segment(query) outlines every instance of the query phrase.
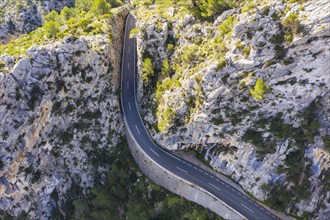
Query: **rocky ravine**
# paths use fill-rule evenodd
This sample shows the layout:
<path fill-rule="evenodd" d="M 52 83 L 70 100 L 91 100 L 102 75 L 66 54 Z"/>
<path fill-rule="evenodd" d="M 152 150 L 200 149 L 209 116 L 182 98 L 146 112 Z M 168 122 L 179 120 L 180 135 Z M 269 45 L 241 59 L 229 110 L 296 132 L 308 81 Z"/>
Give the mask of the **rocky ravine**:
<path fill-rule="evenodd" d="M 63 41 L 55 44 L 30 48 L 27 52 L 27 57 L 18 61 L 12 68 L 13 58 L 2 55 L 1 60 L 6 63 L 5 72 L 0 74 L 0 209 L 14 216 L 24 216 L 30 219 L 44 219 L 52 216 L 52 210 L 57 210 L 64 214 L 63 208 L 67 200 L 71 197 L 70 190 L 77 189 L 84 191 L 93 185 L 94 177 L 103 175 L 106 169 L 104 160 L 110 153 L 110 149 L 118 143 L 123 136 L 124 132 L 121 118 L 118 98 L 115 94 L 120 71 L 120 63 L 112 63 L 121 58 L 122 32 L 127 11 L 111 18 L 113 27 L 111 44 L 107 35 L 99 35 L 92 37 L 65 37 Z"/>
<path fill-rule="evenodd" d="M 42 12 L 46 14 L 51 11 L 55 10 L 59 12 L 65 6 L 74 7 L 74 0 L 43 0 L 39 1 L 35 0 L 30 1 L 26 0 L 21 1 L 3 0 L 0 4 L 0 44 L 7 42 L 11 38 L 23 33 L 28 33 L 34 30 L 43 24 L 42 16 Z"/>
<path fill-rule="evenodd" d="M 268 199 L 268 203 L 281 210 L 295 214 L 312 216 L 319 219 L 327 219 L 330 214 L 329 174 L 330 170 L 330 112 L 330 40 L 329 17 L 330 4 L 327 0 L 307 1 L 302 4 L 273 1 L 257 1 L 258 5 L 244 12 L 239 9 L 227 10 L 213 22 L 203 22 L 188 14 L 178 19 L 172 19 L 179 10 L 173 6 L 163 13 L 157 13 L 157 7 L 137 11 L 139 35 L 139 66 L 141 71 L 143 59 L 151 56 L 155 70 L 159 72 L 165 57 L 169 60 L 171 66 L 176 69 L 175 74 L 163 80 L 165 89 L 161 96 L 161 102 L 157 104 L 154 90 L 146 89 L 151 85 L 140 81 L 140 97 L 144 110 L 145 120 L 149 123 L 154 139 L 162 146 L 170 150 L 195 149 L 202 153 L 214 169 L 229 176 L 260 200 Z M 220 27 L 230 16 L 233 18 L 232 33 L 224 37 L 225 45 L 224 51 L 225 64 L 221 64 L 210 55 L 205 58 L 202 48 L 211 45 L 219 35 Z M 292 42 L 284 40 L 283 22 L 289 15 L 298 13 L 303 31 L 293 37 Z M 161 120 L 156 113 L 167 108 L 173 109 L 176 116 L 168 132 L 160 134 L 154 129 Z M 259 77 L 270 86 L 271 91 L 265 95 L 261 102 L 252 98 L 249 91 L 255 84 Z M 182 53 L 196 47 L 189 64 L 182 64 Z M 175 48 L 169 49 L 169 43 L 174 44 Z M 173 80 L 178 82 L 174 85 L 168 85 Z"/>

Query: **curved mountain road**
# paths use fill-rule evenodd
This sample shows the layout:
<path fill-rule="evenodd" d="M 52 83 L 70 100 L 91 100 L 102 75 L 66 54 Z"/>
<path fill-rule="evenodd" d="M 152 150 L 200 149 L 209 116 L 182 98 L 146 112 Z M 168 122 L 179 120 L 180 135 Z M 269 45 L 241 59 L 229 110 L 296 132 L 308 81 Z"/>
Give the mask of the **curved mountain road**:
<path fill-rule="evenodd" d="M 174 174 L 189 182 L 197 185 L 217 198 L 222 201 L 248 219 L 254 220 L 257 219 L 263 220 L 280 219 L 274 215 L 244 194 L 220 179 L 208 172 L 183 159 L 179 158 L 160 148 L 153 142 L 146 129 L 141 118 L 137 107 L 136 98 L 136 38 L 129 38 L 129 34 L 131 29 L 135 28 L 135 19 L 130 13 L 126 19 L 125 35 L 122 62 L 121 85 L 121 102 L 123 114 L 129 128 L 135 140 L 147 155 L 159 164 L 160 166 Z"/>

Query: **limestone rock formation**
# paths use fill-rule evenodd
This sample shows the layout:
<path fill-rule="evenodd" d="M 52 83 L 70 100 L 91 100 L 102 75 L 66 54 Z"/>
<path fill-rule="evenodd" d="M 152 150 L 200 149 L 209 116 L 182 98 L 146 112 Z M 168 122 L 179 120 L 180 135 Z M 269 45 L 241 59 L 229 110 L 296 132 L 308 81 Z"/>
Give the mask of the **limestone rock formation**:
<path fill-rule="evenodd" d="M 51 11 L 55 10 L 59 12 L 64 6 L 73 7 L 74 5 L 74 0 L 59 0 L 61 1 L 53 0 L 45 0 L 39 1 L 35 0 L 31 1 L 23 0 L 25 1 L 17 1 L 5 0 L 0 3 L 0 44 L 7 42 L 11 38 L 24 33 L 28 33 L 32 31 L 41 26 L 43 22 L 42 17 L 42 13 L 46 14 Z"/>
<path fill-rule="evenodd" d="M 106 34 L 86 37 L 80 37 L 66 36 L 63 41 L 43 46 L 33 47 L 27 50 L 27 57 L 19 60 L 14 64 L 14 58 L 6 55 L 0 57 L 0 62 L 4 63 L 4 67 L 0 71 L 0 209 L 17 218 L 41 219 L 54 218 L 54 210 L 65 215 L 65 204 L 76 190 L 86 192 L 93 184 L 96 177 L 103 178 L 107 159 L 112 148 L 123 138 L 124 132 L 121 117 L 118 97 L 116 93 L 120 70 L 120 63 L 112 63 L 121 58 L 121 51 L 125 13 L 113 18 L 112 43 Z"/>
<path fill-rule="evenodd" d="M 199 151 L 214 169 L 229 176 L 260 200 L 264 200 L 275 208 L 298 215 L 307 214 L 325 220 L 330 213 L 329 192 L 330 148 L 329 104 L 330 92 L 330 78 L 329 65 L 330 55 L 329 2 L 324 0 L 306 1 L 302 4 L 274 1 L 257 1 L 250 7 L 244 6 L 224 12 L 212 22 L 198 20 L 193 14 L 177 17 L 180 9 L 174 8 L 156 13 L 157 8 L 145 15 L 141 9 L 137 12 L 139 35 L 139 68 L 142 75 L 143 60 L 148 57 L 152 58 L 158 85 L 151 85 L 139 80 L 139 93 L 145 121 L 149 124 L 150 131 L 159 145 L 170 150 L 194 149 Z M 251 96 L 258 79 L 262 79 L 270 88 L 259 101 Z M 162 67 L 165 59 L 169 60 L 173 73 L 164 77 Z M 171 120 L 169 128 L 160 134 L 159 129 Z M 174 116 L 163 123 L 170 112 Z M 278 202 L 273 201 L 277 195 Z"/>

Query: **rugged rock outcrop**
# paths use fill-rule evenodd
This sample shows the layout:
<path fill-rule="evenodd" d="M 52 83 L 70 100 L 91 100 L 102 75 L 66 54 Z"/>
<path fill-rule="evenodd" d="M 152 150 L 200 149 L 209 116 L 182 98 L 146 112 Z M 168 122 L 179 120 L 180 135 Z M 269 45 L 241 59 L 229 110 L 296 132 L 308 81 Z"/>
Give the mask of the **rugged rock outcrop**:
<path fill-rule="evenodd" d="M 155 68 L 155 75 L 159 82 L 157 86 L 140 81 L 139 85 L 140 91 L 139 97 L 143 105 L 145 120 L 149 123 L 154 139 L 162 146 L 170 150 L 177 150 L 193 148 L 201 152 L 213 168 L 229 176 L 240 184 L 247 191 L 276 208 L 299 215 L 308 213 L 320 219 L 326 219 L 330 213 L 328 178 L 330 163 L 330 139 L 329 114 L 330 80 L 329 64 L 330 56 L 329 2 L 324 0 L 310 1 L 300 4 L 273 0 L 266 3 L 261 1 L 247 7 L 226 11 L 213 22 L 199 21 L 192 14 L 173 19 L 180 10 L 174 7 L 158 13 L 143 14 L 141 8 L 137 14 L 139 34 L 139 70 L 143 65 L 143 59 L 151 57 Z M 271 89 L 260 101 L 253 98 L 250 93 L 259 78 L 268 84 Z M 167 114 L 166 109 L 172 109 L 175 117 L 168 131 L 161 135 L 154 129 Z M 173 73 L 166 77 L 162 77 L 161 69 L 165 58 L 169 60 Z M 293 19 L 292 26 L 287 26 L 288 19 Z M 279 198 L 276 203 L 273 199 L 275 194 Z M 293 29 L 294 24 L 299 27 L 299 31 Z M 160 9 L 154 8 L 154 12 Z"/>
<path fill-rule="evenodd" d="M 74 5 L 74 0 L 64 0 L 56 1 L 58 0 L 26 1 L 15 1 L 5 0 L 0 3 L 0 44 L 7 42 L 11 38 L 23 33 L 28 33 L 32 31 L 41 26 L 43 22 L 42 17 L 42 13 L 47 13 L 53 10 L 60 11 L 64 6 L 73 7 Z"/>
<path fill-rule="evenodd" d="M 20 60 L 14 65 L 14 58 L 4 55 L 0 59 L 5 65 L 0 72 L 0 208 L 13 216 L 19 216 L 31 219 L 42 219 L 56 216 L 54 210 L 64 215 L 65 204 L 67 200 L 73 198 L 75 190 L 87 191 L 93 184 L 95 178 L 103 178 L 107 159 L 110 153 L 111 148 L 119 142 L 124 134 L 119 105 L 119 101 L 114 92 L 118 86 L 114 83 L 119 77 L 120 69 L 119 64 L 112 63 L 121 58 L 121 50 L 124 21 L 128 11 L 124 10 L 118 16 L 114 15 L 112 19 L 113 29 L 111 43 L 107 35 L 98 35 L 91 37 L 82 37 L 78 38 L 71 36 L 65 37 L 63 41 L 49 45 L 34 47 L 27 50 L 27 57 Z"/>

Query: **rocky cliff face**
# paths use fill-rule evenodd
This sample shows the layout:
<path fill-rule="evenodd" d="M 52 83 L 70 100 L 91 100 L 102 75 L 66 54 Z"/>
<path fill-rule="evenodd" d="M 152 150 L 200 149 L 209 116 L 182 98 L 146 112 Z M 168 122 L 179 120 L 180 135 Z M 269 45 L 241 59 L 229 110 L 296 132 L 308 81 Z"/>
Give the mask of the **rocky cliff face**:
<path fill-rule="evenodd" d="M 49 45 L 34 47 L 27 50 L 27 57 L 20 60 L 14 65 L 14 59 L 9 56 L 2 56 L 1 60 L 5 64 L 0 73 L 0 209 L 4 210 L 13 216 L 34 219 L 42 219 L 56 216 L 53 210 L 65 214 L 65 201 L 73 198 L 76 190 L 86 192 L 93 184 L 95 177 L 104 178 L 105 165 L 111 150 L 122 138 L 124 133 L 118 98 L 115 94 L 115 82 L 120 73 L 119 64 L 112 62 L 120 59 L 124 25 L 124 21 L 127 11 L 112 16 L 112 43 L 106 34 L 89 37 L 65 37 L 63 41 Z"/>
<path fill-rule="evenodd" d="M 7 42 L 11 38 L 24 33 L 28 33 L 34 30 L 38 27 L 42 25 L 42 13 L 47 13 L 53 10 L 60 11 L 64 6 L 73 7 L 74 5 L 74 0 L 63 0 L 59 1 L 53 0 L 45 0 L 39 1 L 35 0 L 31 1 L 23 0 L 25 1 L 15 1 L 5 0 L 0 3 L 0 44 Z"/>
<path fill-rule="evenodd" d="M 151 58 L 154 70 L 150 75 L 151 81 L 140 81 L 140 101 L 144 110 L 145 120 L 149 123 L 151 133 L 160 145 L 170 150 L 195 149 L 201 153 L 214 169 L 229 176 L 260 200 L 264 200 L 272 207 L 289 213 L 326 219 L 330 212 L 328 178 L 330 163 L 330 115 L 328 110 L 330 103 L 330 78 L 329 65 L 330 55 L 329 2 L 324 0 L 291 3 L 274 0 L 272 1 L 256 1 L 224 12 L 212 22 L 199 20 L 192 14 L 183 13 L 179 4 L 165 9 L 155 6 L 148 9 L 139 8 L 136 13 L 138 18 L 139 40 L 139 67 L 142 77 L 145 73 L 146 59 Z M 263 81 L 263 93 L 260 98 L 252 95 L 259 87 Z"/>

